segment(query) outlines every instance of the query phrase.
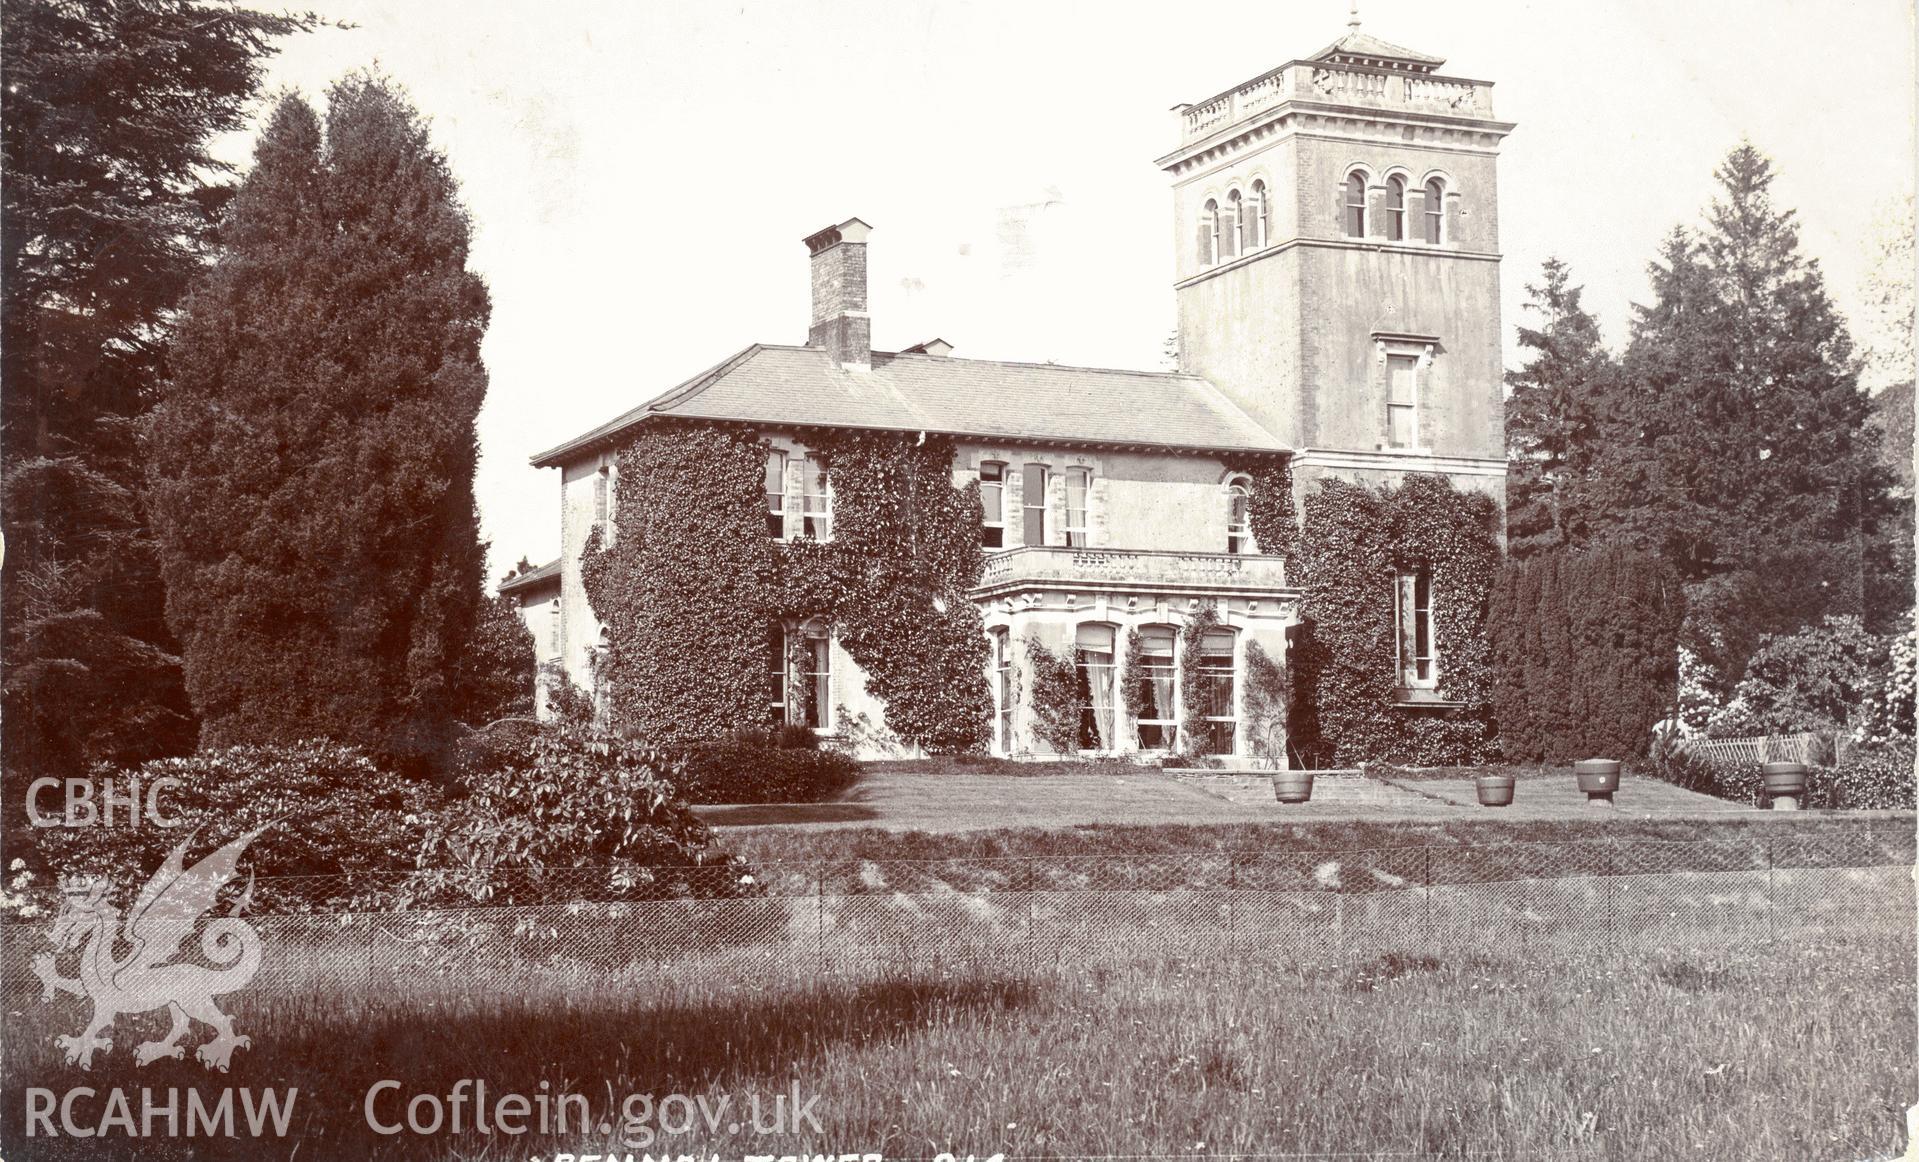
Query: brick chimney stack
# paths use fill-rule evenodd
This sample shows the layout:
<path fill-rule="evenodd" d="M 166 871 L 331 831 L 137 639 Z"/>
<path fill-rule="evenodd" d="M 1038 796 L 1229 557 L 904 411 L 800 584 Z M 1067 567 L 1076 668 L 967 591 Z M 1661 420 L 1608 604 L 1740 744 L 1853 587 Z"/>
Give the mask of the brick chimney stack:
<path fill-rule="evenodd" d="M 842 366 L 870 367 L 871 361 L 871 321 L 867 309 L 867 240 L 872 227 L 856 218 L 817 232 L 804 240 L 811 257 L 812 312 L 807 345 L 825 349 L 834 362 Z"/>

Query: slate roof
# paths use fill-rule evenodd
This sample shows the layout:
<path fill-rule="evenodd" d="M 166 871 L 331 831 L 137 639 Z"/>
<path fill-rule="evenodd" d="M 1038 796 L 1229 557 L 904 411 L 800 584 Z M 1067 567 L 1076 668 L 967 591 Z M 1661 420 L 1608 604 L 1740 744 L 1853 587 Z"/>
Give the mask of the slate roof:
<path fill-rule="evenodd" d="M 537 568 L 526 571 L 500 583 L 498 592 L 502 595 L 539 587 L 546 582 L 559 583 L 561 571 L 561 562 L 558 558 Z"/>
<path fill-rule="evenodd" d="M 1444 63 L 1444 58 L 1429 55 L 1395 45 L 1354 29 L 1335 42 L 1311 56 L 1309 60 L 1325 60 L 1337 55 L 1343 55 L 1402 61 L 1436 68 Z"/>
<path fill-rule="evenodd" d="M 532 458 L 534 467 L 559 466 L 627 434 L 634 426 L 662 417 L 748 422 L 770 426 L 829 427 L 908 431 L 1020 442 L 1026 440 L 1137 446 L 1190 451 L 1284 451 L 1288 449 L 1202 378 L 1186 375 L 944 357 L 923 354 L 873 352 L 871 370 L 848 370 L 835 365 L 822 348 L 756 344 L 633 410 Z"/>

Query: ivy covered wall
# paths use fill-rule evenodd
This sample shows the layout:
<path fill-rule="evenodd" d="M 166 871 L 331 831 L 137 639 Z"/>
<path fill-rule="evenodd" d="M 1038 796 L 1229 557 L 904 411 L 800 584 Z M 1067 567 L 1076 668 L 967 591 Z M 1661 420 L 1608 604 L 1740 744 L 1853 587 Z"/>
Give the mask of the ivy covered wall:
<path fill-rule="evenodd" d="M 886 705 L 886 728 L 901 740 L 938 753 L 983 748 L 991 723 L 991 697 L 985 675 L 987 645 L 979 612 L 965 596 L 981 574 L 978 488 L 952 486 L 952 442 L 890 433 L 825 433 L 808 437 L 808 450 L 827 461 L 833 496 L 832 540 L 778 543 L 767 536 L 764 476 L 768 444 L 752 432 L 713 424 L 650 425 L 617 455 L 613 537 L 595 531 L 583 553 L 582 580 L 607 640 L 597 679 L 610 725 L 666 744 L 716 738 L 768 723 L 768 635 L 782 619 L 820 618 L 832 624 L 841 647 L 866 672 L 868 692 Z"/>
<path fill-rule="evenodd" d="M 1324 768 L 1378 760 L 1423 766 L 1482 762 L 1497 751 L 1491 706 L 1492 675 L 1485 623 L 1489 591 L 1500 562 L 1497 503 L 1484 493 L 1459 491 L 1441 476 L 1411 475 L 1398 487 L 1375 488 L 1330 477 L 1306 498 L 1294 579 L 1303 587 L 1302 624 L 1290 655 L 1294 702 L 1290 741 L 1295 763 Z M 1430 570 L 1439 700 L 1452 705 L 1411 707 L 1399 701 L 1395 617 L 1395 577 L 1422 569 Z"/>

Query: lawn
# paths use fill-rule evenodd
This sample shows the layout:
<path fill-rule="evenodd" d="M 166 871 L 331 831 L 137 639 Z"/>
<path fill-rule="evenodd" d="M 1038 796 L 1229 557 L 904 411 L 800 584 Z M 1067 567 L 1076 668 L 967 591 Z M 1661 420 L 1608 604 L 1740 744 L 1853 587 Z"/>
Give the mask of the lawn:
<path fill-rule="evenodd" d="M 1896 1154 L 1912 1081 L 1914 966 L 1910 940 L 1860 940 L 1791 949 L 1624 953 L 1563 940 L 1496 957 L 1406 948 L 1351 961 L 1283 968 L 1172 958 L 1130 965 L 1070 964 L 1035 975 L 909 975 L 796 984 L 790 974 L 568 977 L 513 983 L 420 981 L 350 1003 L 284 1000 L 240 1013 L 256 1044 L 224 1078 L 166 1062 L 137 1073 L 119 1056 L 88 1076 L 46 1062 L 44 1017 L 13 1018 L 4 1092 L 9 1127 L 22 1102 L 22 1070 L 45 1085 L 300 1085 L 296 1150 L 251 1142 L 21 1141 L 10 1134 L 8 1159 L 343 1158 L 519 1161 L 559 1149 L 624 1150 L 617 1115 L 606 1132 L 533 1140 L 460 1134 L 373 1136 L 361 1120 L 362 1095 L 381 1078 L 402 1082 L 388 1116 L 411 1094 L 447 1094 L 458 1078 L 484 1079 L 491 1093 L 581 1093 L 598 1120 L 631 1093 L 682 1093 L 740 1109 L 751 1095 L 816 1095 L 820 1131 L 766 1135 L 700 1129 L 647 1142 L 650 1151 L 699 1154 L 883 1152 L 888 1159 L 926 1159 L 941 1151 L 1014 1157 L 1271 1155 L 1638 1159 L 1858 1159 Z"/>
<path fill-rule="evenodd" d="M 1334 771 L 1317 776 L 1312 801 L 1297 805 L 1277 804 L 1267 776 L 1251 772 L 1209 771 L 1179 774 L 1113 761 L 1034 763 L 951 758 L 866 764 L 858 782 L 827 803 L 701 806 L 696 813 L 715 827 L 879 828 L 894 831 L 954 832 L 1017 826 L 1053 828 L 1090 825 L 1223 824 L 1288 821 L 1471 819 L 1498 815 L 1537 820 L 1598 818 L 1603 811 L 1587 807 L 1568 768 L 1524 771 L 1512 808 L 1490 809 L 1477 806 L 1469 771 L 1392 772 L 1388 777 Z M 1640 818 L 1745 815 L 1754 809 L 1654 780 L 1629 776 L 1622 780 L 1613 815 Z"/>

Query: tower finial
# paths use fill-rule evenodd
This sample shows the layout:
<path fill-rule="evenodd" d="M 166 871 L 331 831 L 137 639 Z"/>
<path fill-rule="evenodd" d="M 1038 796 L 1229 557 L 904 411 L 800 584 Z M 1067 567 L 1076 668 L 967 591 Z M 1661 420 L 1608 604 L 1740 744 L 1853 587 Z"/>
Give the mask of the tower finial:
<path fill-rule="evenodd" d="M 1348 23 L 1348 27 L 1356 31 L 1360 28 L 1360 21 L 1358 9 L 1358 0 L 1351 0 L 1350 9 L 1350 17 Z"/>

